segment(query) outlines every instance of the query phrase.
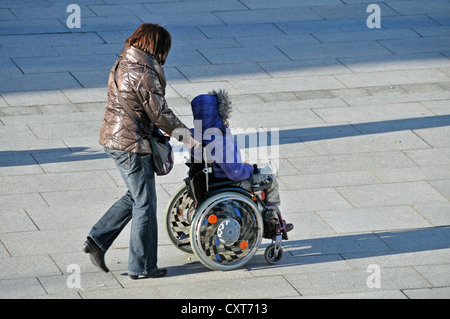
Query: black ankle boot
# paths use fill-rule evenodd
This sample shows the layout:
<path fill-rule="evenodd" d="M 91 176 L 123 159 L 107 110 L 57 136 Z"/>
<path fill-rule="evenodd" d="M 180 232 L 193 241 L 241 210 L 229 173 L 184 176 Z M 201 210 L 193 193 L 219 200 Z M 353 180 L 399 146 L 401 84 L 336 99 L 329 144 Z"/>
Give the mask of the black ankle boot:
<path fill-rule="evenodd" d="M 104 259 L 105 252 L 104 252 L 89 236 L 83 246 L 83 250 L 84 252 L 89 254 L 90 255 L 90 259 L 91 261 L 96 267 L 105 272 L 109 272 L 109 270 L 106 265 Z"/>

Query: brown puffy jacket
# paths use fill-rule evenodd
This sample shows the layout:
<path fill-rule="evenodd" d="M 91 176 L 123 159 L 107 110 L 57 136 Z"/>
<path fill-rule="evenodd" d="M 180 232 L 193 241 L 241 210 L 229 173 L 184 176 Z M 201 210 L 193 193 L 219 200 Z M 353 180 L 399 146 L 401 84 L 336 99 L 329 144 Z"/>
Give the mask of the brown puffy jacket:
<path fill-rule="evenodd" d="M 189 130 L 168 107 L 165 98 L 166 81 L 163 69 L 153 56 L 137 48 L 124 46 L 109 75 L 106 111 L 100 133 L 99 143 L 109 149 L 138 153 L 151 154 L 151 149 L 148 141 L 141 130 L 127 113 L 119 101 L 117 85 L 124 99 L 150 131 L 153 131 L 153 124 L 170 135 L 177 136 L 190 136 Z M 116 77 L 117 87 L 114 80 L 115 72 L 117 72 Z"/>

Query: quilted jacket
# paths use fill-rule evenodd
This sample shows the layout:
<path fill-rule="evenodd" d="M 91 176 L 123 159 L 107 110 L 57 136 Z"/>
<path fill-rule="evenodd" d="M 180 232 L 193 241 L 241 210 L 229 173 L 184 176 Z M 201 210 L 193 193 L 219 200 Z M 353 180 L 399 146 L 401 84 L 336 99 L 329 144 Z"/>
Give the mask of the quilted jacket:
<path fill-rule="evenodd" d="M 120 91 L 124 100 L 135 112 L 150 132 L 154 130 L 154 125 L 168 134 L 177 137 L 181 141 L 183 137 L 191 136 L 189 130 L 178 118 L 168 106 L 165 97 L 166 80 L 163 68 L 151 55 L 137 48 L 124 46 L 109 75 L 106 110 L 100 132 L 99 143 L 109 149 L 146 154 L 151 154 L 151 149 L 144 133 L 122 107 L 118 97 Z"/>

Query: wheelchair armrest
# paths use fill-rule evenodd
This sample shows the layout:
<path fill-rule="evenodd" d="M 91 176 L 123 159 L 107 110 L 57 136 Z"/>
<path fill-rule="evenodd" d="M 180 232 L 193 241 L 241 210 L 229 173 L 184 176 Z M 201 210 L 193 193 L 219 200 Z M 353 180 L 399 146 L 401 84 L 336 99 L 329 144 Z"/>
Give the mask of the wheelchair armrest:
<path fill-rule="evenodd" d="M 263 184 L 260 184 L 252 185 L 252 190 L 255 191 L 259 191 L 264 190 L 270 187 L 271 185 L 271 183 L 267 183 Z"/>
<path fill-rule="evenodd" d="M 227 186 L 237 183 L 231 180 L 226 180 L 224 181 L 216 182 L 209 185 L 210 188 L 216 188 L 226 186 Z"/>
<path fill-rule="evenodd" d="M 252 191 L 257 191 L 264 190 L 268 188 L 272 185 L 273 181 L 273 179 L 271 175 L 261 174 L 253 174 L 251 178 Z"/>

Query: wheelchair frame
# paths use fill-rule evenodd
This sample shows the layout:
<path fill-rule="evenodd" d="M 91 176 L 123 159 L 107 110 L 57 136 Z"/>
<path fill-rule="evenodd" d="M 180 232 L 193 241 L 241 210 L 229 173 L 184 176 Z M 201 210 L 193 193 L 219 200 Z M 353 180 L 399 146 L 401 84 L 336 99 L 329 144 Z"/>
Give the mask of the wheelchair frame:
<path fill-rule="evenodd" d="M 252 192 L 234 185 L 234 181 L 220 181 L 212 184 L 210 176 L 213 172 L 211 163 L 204 161 L 196 163 L 192 160 L 185 165 L 189 166 L 188 177 L 184 180 L 185 184 L 173 195 L 166 208 L 165 217 L 165 225 L 169 238 L 174 245 L 181 250 L 188 253 L 194 253 L 205 266 L 214 270 L 229 270 L 241 267 L 251 259 L 259 248 L 263 237 L 271 239 L 272 243 L 266 248 L 264 256 L 267 262 L 271 264 L 278 264 L 283 256 L 282 239 L 288 239 L 284 221 L 278 211 L 278 218 L 281 224 L 267 237 L 267 229 L 265 233 L 262 213 L 267 209 L 265 201 L 261 196 L 270 185 L 271 181 L 266 181 L 265 184 L 252 185 Z M 210 212 L 220 205 L 225 205 L 229 202 L 236 208 L 221 211 L 222 217 L 215 226 L 217 216 Z M 239 214 L 242 209 L 247 212 L 246 217 Z M 207 158 L 205 153 L 203 158 Z"/>

